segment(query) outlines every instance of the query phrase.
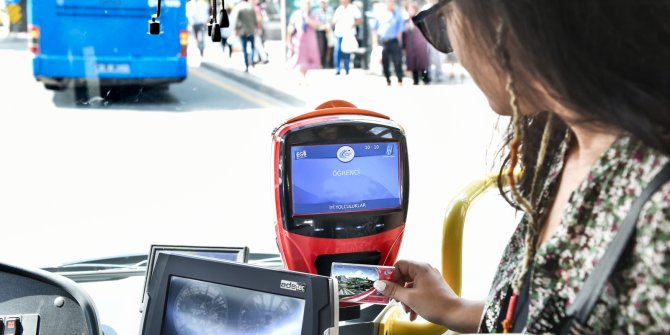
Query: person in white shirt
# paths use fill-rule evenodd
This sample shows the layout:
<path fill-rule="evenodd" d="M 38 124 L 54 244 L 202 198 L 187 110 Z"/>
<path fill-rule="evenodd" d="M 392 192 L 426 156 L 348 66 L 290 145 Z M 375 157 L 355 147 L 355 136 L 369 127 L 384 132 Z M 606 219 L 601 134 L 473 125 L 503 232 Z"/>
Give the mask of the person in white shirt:
<path fill-rule="evenodd" d="M 336 75 L 340 75 L 341 64 L 341 60 L 344 60 L 344 68 L 347 75 L 350 69 L 350 54 L 342 52 L 342 39 L 347 38 L 356 37 L 356 25 L 360 25 L 362 22 L 362 16 L 360 10 L 355 6 L 350 3 L 350 0 L 340 0 L 340 4 L 335 11 L 332 21 L 334 25 L 334 35 L 336 39 L 334 47 L 334 67 L 336 71 Z"/>
<path fill-rule="evenodd" d="M 197 41 L 201 56 L 203 56 L 205 44 L 204 40 L 205 36 L 205 27 L 208 22 L 210 15 L 210 6 L 208 1 L 204 0 L 189 0 L 186 5 L 186 13 L 189 25 L 192 27 L 193 35 Z"/>

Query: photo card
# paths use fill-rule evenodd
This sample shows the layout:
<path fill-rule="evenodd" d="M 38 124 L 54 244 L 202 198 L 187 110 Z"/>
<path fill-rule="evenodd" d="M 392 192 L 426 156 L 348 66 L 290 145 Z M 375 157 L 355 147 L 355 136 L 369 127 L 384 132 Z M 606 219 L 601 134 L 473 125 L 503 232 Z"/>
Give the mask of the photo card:
<path fill-rule="evenodd" d="M 378 280 L 391 280 L 395 269 L 391 266 L 382 266 L 359 264 L 343 263 L 333 262 L 331 269 L 331 277 L 337 279 L 338 285 L 338 294 L 340 302 L 344 302 L 364 304 L 366 303 L 373 304 L 389 304 L 389 298 L 383 295 L 373 287 L 374 282 Z"/>

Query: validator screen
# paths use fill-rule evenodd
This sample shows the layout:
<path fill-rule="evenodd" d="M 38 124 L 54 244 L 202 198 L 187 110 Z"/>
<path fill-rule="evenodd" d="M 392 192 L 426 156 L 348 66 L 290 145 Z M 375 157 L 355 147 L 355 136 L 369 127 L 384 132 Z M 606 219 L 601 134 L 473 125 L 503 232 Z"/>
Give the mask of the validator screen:
<path fill-rule="evenodd" d="M 316 145 L 295 146 L 291 147 L 291 167 L 293 210 L 293 215 L 307 215 L 396 209 L 401 207 L 399 171 L 398 142 L 364 143 Z"/>

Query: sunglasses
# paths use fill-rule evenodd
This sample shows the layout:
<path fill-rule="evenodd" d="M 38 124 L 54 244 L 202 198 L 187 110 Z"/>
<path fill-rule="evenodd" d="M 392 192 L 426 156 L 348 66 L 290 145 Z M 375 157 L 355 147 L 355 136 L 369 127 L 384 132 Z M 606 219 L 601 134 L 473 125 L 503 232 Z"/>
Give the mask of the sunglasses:
<path fill-rule="evenodd" d="M 430 44 L 439 51 L 447 54 L 454 51 L 448 38 L 446 20 L 441 10 L 444 5 L 448 4 L 452 0 L 440 0 L 439 2 L 428 9 L 422 11 L 412 18 L 414 25 L 419 28 L 419 29 L 428 42 Z"/>

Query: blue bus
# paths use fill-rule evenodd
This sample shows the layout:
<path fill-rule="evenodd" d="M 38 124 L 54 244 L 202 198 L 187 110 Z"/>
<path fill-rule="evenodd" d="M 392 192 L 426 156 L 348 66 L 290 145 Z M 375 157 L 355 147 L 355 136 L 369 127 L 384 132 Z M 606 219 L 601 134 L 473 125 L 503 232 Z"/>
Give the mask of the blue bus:
<path fill-rule="evenodd" d="M 69 86 L 80 87 L 98 83 L 102 87 L 116 87 L 130 85 L 149 87 L 166 87 L 171 83 L 183 81 L 187 75 L 187 61 L 188 25 L 185 10 L 185 0 L 161 0 L 161 35 L 148 35 L 148 21 L 156 12 L 157 0 L 28 0 L 28 17 L 31 51 L 34 55 L 33 64 L 34 77 L 49 89 L 62 89 Z"/>

